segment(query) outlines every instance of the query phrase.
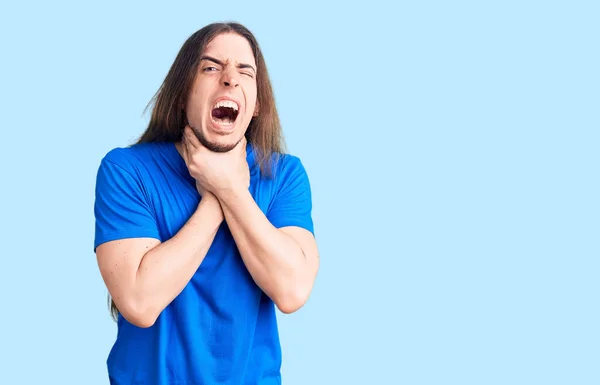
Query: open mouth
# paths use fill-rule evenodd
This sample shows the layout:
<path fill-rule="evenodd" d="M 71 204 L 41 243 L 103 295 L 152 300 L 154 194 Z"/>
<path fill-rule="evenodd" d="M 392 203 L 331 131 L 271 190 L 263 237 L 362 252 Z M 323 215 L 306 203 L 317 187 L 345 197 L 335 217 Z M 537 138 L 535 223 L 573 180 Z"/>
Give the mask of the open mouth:
<path fill-rule="evenodd" d="M 211 112 L 212 120 L 216 123 L 223 125 L 230 125 L 234 123 L 237 117 L 239 112 L 239 108 L 236 102 L 229 100 L 221 100 L 215 104 Z"/>

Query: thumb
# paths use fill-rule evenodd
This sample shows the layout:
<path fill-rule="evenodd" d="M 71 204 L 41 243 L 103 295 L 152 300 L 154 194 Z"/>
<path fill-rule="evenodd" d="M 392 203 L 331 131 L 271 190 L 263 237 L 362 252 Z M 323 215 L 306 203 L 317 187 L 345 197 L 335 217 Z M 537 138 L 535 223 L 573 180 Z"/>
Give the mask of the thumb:
<path fill-rule="evenodd" d="M 245 136 L 240 140 L 240 141 L 238 144 L 238 149 L 241 155 L 245 157 L 246 156 L 247 140 Z"/>
<path fill-rule="evenodd" d="M 186 164 L 190 163 L 189 162 L 188 155 L 188 150 L 186 141 L 184 139 L 181 146 L 182 156 Z"/>

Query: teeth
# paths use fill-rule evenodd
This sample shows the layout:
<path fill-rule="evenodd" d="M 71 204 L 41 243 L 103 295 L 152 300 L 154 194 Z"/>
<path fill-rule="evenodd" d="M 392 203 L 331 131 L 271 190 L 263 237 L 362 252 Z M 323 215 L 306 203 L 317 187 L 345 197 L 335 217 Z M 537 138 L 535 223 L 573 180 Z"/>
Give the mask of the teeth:
<path fill-rule="evenodd" d="M 233 109 L 236 111 L 239 109 L 238 104 L 230 100 L 221 100 L 215 104 L 214 108 L 224 107 L 228 107 Z"/>
<path fill-rule="evenodd" d="M 217 123 L 217 124 L 225 126 L 229 126 L 233 124 L 233 121 L 226 120 L 222 120 L 216 121 L 218 120 L 213 119 L 213 122 Z"/>

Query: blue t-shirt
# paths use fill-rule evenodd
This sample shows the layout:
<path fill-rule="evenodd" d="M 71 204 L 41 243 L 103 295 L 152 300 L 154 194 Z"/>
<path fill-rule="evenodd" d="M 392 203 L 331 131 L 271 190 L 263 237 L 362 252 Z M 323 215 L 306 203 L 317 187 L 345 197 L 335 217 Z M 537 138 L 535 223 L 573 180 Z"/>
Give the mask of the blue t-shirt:
<path fill-rule="evenodd" d="M 274 303 L 255 283 L 244 264 L 225 220 L 220 227 L 205 258 L 186 287 L 162 312 L 152 327 L 138 328 L 119 315 L 117 339 L 107 359 L 108 374 L 113 384 L 199 385 L 204 384 L 280 384 L 281 352 Z M 147 143 L 112 150 L 104 157 L 98 170 L 94 211 L 96 220 L 94 249 L 102 243 L 123 238 L 152 237 L 164 242 L 175 235 L 197 208 L 200 198 L 186 165 L 173 143 Z M 313 232 L 311 195 L 308 177 L 300 160 L 293 155 L 282 155 L 274 165 L 274 179 L 265 178 L 255 162 L 252 147 L 248 144 L 247 157 L 251 176 L 250 191 L 259 207 L 275 227 L 298 226 Z"/>

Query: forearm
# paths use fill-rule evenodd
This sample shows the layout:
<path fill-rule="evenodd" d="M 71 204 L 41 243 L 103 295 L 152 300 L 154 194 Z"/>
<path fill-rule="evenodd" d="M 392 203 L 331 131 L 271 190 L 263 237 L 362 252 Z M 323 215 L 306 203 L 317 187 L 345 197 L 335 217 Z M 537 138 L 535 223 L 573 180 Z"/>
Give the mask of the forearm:
<path fill-rule="evenodd" d="M 313 270 L 310 263 L 298 243 L 291 237 L 273 226 L 258 206 L 247 189 L 225 191 L 218 196 L 226 220 L 246 267 L 259 287 L 274 301 L 280 310 L 287 313 L 295 310 L 305 301 L 312 287 L 313 277 Z"/>
<path fill-rule="evenodd" d="M 144 314 L 153 321 L 162 311 L 184 288 L 200 265 L 206 255 L 223 220 L 223 214 L 217 199 L 202 200 L 195 212 L 175 236 L 146 253 L 142 259 L 136 277 L 133 290 L 136 302 L 140 308 L 140 313 Z"/>

